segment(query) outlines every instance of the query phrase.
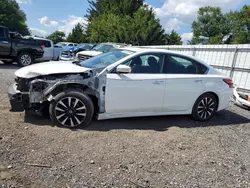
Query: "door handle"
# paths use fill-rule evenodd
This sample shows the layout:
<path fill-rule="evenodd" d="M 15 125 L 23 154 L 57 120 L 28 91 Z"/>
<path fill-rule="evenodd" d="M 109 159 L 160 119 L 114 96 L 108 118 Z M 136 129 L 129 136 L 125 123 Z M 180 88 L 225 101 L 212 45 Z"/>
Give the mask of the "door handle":
<path fill-rule="evenodd" d="M 165 82 L 162 80 L 157 80 L 152 82 L 154 83 L 152 84 L 161 84 Z"/>
<path fill-rule="evenodd" d="M 2 41 L 2 43 L 6 44 L 10 43 L 7 41 Z"/>
<path fill-rule="evenodd" d="M 204 81 L 202 80 L 195 80 L 195 83 L 202 83 Z"/>

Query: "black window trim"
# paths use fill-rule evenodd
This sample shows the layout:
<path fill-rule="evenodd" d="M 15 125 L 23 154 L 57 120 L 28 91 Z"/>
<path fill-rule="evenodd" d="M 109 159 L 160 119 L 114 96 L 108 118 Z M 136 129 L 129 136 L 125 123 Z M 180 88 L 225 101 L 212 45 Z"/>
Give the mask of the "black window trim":
<path fill-rule="evenodd" d="M 187 60 L 192 62 L 193 63 L 197 66 L 199 67 L 199 71 L 201 71 L 202 67 L 202 66 L 206 68 L 206 71 L 203 73 L 198 74 L 201 75 L 206 75 L 208 71 L 209 68 L 196 60 L 187 56 L 181 54 L 169 53 L 164 54 L 167 56 L 175 56 L 181 58 L 187 59 Z M 171 73 L 162 73 L 165 74 L 169 74 Z M 164 62 L 165 64 L 165 60 L 164 58 Z M 163 68 L 162 71 L 163 72 Z"/>
<path fill-rule="evenodd" d="M 166 53 L 164 52 L 144 52 L 142 53 L 141 53 L 137 55 L 130 58 L 124 62 L 116 66 L 109 71 L 108 74 L 110 74 L 114 73 L 114 74 L 117 72 L 114 72 L 119 65 L 126 63 L 129 61 L 130 61 L 135 58 L 138 57 L 151 54 L 151 55 L 158 54 L 163 55 L 163 59 L 162 60 L 164 64 Z M 157 73 L 160 74 L 164 74 L 166 73 L 162 73 L 163 67 L 161 69 L 161 73 Z M 144 73 L 147 74 L 151 74 L 149 73 Z"/>

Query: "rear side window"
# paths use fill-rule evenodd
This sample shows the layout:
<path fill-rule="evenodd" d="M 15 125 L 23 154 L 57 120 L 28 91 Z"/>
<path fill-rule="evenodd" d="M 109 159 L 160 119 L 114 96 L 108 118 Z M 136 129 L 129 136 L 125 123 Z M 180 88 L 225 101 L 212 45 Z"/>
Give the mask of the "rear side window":
<path fill-rule="evenodd" d="M 172 74 L 203 74 L 206 72 L 207 68 L 203 65 L 195 61 L 185 57 L 176 55 L 167 55 L 165 59 L 164 65 L 163 68 L 163 73 Z"/>
<path fill-rule="evenodd" d="M 46 49 L 47 48 L 50 48 L 51 46 L 51 42 L 46 40 L 38 40 L 40 45 L 44 45 Z"/>
<path fill-rule="evenodd" d="M 4 38 L 5 36 L 5 32 L 4 28 L 0 28 L 0 38 Z"/>

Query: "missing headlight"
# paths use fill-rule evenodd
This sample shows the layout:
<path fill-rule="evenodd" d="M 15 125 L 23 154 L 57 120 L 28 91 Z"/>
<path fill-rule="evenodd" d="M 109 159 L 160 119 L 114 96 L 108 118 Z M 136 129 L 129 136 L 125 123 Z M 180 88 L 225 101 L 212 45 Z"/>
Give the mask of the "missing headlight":
<path fill-rule="evenodd" d="M 35 91 L 42 91 L 48 87 L 48 83 L 44 82 L 35 82 L 37 83 L 33 83 L 32 86 L 32 90 Z"/>

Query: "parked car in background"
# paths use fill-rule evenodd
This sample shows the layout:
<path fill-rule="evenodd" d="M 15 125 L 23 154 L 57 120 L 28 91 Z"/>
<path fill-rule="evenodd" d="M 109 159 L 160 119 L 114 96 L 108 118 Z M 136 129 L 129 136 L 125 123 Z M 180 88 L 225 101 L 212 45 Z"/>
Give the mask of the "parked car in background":
<path fill-rule="evenodd" d="M 38 41 L 39 44 L 43 46 L 44 52 L 43 57 L 39 58 L 36 59 L 35 62 L 42 62 L 54 60 L 59 60 L 59 56 L 61 51 L 63 51 L 63 48 L 62 47 L 54 46 L 53 41 L 52 41 L 48 39 L 37 37 L 31 37 Z"/>
<path fill-rule="evenodd" d="M 8 28 L 3 26 L 0 26 L 0 60 L 6 64 L 7 64 L 11 63 L 15 61 L 17 62 L 19 66 L 25 66 L 30 65 L 34 62 L 39 58 L 43 57 L 44 51 L 43 46 L 36 40 L 32 38 L 30 39 L 25 38 L 21 35 L 15 32 L 9 32 Z"/>
<path fill-rule="evenodd" d="M 79 52 L 76 54 L 76 58 L 74 59 L 79 60 L 85 60 L 93 57 L 97 55 L 101 55 L 100 54 L 109 52 L 113 50 L 118 49 L 122 47 L 128 46 L 127 44 L 119 43 L 100 43 L 102 44 L 98 44 L 90 50 L 88 51 L 83 51 Z"/>
<path fill-rule="evenodd" d="M 61 60 L 70 61 L 75 59 L 76 52 L 77 53 L 81 51 L 91 50 L 95 45 L 93 44 L 86 43 L 82 43 L 75 46 L 67 46 L 63 47 L 63 49 L 60 54 L 60 58 L 59 59 Z"/>
<path fill-rule="evenodd" d="M 77 43 L 65 42 L 58 42 L 60 43 L 56 43 L 55 46 L 60 47 L 68 47 L 66 46 L 75 47 L 79 45 Z"/>
<path fill-rule="evenodd" d="M 94 115 L 99 120 L 106 119 L 132 117 L 187 114 L 192 116 L 196 121 L 206 121 L 213 117 L 216 112 L 228 108 L 233 94 L 233 82 L 229 77 L 221 73 L 206 63 L 191 56 L 188 56 L 162 49 L 147 49 L 127 47 L 99 55 L 88 60 L 69 63 L 67 62 L 52 62 L 33 65 L 19 69 L 15 73 L 16 78 L 14 83 L 9 87 L 8 93 L 13 111 L 31 110 L 38 113 L 45 109 L 49 104 L 49 113 L 52 120 L 56 125 L 72 128 L 89 125 Z"/>

